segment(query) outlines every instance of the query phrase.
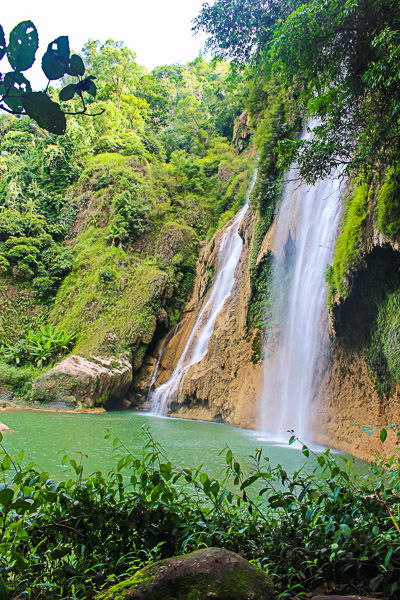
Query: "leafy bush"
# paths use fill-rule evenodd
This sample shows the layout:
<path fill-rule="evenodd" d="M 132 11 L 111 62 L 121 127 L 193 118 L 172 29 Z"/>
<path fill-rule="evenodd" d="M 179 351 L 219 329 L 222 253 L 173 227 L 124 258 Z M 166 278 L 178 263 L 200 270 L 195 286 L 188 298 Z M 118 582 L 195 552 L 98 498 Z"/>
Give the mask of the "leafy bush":
<path fill-rule="evenodd" d="M 2 385 L 10 386 L 14 394 L 18 396 L 23 396 L 30 391 L 32 381 L 39 372 L 31 365 L 29 365 L 18 367 L 0 362 L 0 381 Z"/>
<path fill-rule="evenodd" d="M 43 325 L 37 333 L 30 329 L 26 337 L 20 340 L 14 345 L 2 345 L 0 348 L 0 355 L 6 363 L 13 364 L 19 366 L 28 363 L 35 364 L 39 369 L 48 364 L 53 360 L 61 357 L 67 353 L 73 346 L 75 339 L 75 334 L 67 334 L 63 330 Z"/>
<path fill-rule="evenodd" d="M 357 477 L 351 470 L 352 462 L 349 458 L 336 458 L 328 451 L 316 456 L 304 445 L 301 450 L 307 459 L 306 466 L 289 475 L 280 465 L 273 467 L 258 449 L 252 458 L 253 464 L 250 474 L 245 473 L 229 448 L 225 448 L 226 474 L 221 482 L 209 477 L 201 468 L 176 468 L 147 428 L 144 432 L 145 442 L 141 457 L 133 455 L 119 439 L 114 440 L 118 463 L 106 479 L 98 472 L 88 477 L 84 476 L 82 462 L 64 455 L 62 463 L 66 468 L 66 481 L 56 481 L 32 463 L 25 464 L 23 451 L 15 458 L 10 456 L 2 445 L 0 469 L 2 480 L 0 492 L 0 574 L 12 594 L 26 593 L 29 598 L 79 598 L 91 596 L 100 588 L 127 576 L 150 561 L 192 551 L 205 546 L 219 546 L 241 553 L 270 572 L 280 598 L 287 598 L 323 584 L 332 589 L 343 589 L 358 593 L 378 592 L 395 597 L 398 589 L 398 573 L 400 566 L 400 530 L 398 520 L 398 495 L 400 488 L 400 468 L 396 455 L 370 466 L 369 473 Z M 386 440 L 387 431 L 382 429 L 381 440 Z M 398 438 L 400 433 L 392 426 Z"/>

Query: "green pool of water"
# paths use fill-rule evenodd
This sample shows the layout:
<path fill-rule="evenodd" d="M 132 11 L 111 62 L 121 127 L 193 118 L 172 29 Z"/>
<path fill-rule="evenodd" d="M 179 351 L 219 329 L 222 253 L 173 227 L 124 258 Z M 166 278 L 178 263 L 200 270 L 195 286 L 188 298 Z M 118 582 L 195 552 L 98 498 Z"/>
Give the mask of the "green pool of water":
<path fill-rule="evenodd" d="M 300 451 L 286 442 L 278 443 L 268 439 L 258 432 L 241 429 L 222 424 L 157 417 L 147 413 L 129 412 L 111 412 L 100 414 L 55 413 L 38 411 L 10 411 L 1 412 L 0 419 L 13 430 L 4 434 L 3 442 L 10 453 L 16 454 L 23 448 L 27 456 L 52 475 L 60 477 L 63 473 L 61 462 L 64 452 L 58 452 L 65 448 L 68 455 L 76 459 L 79 452 L 83 455 L 84 473 L 89 474 L 97 469 L 106 474 L 117 461 L 113 447 L 113 439 L 117 437 L 134 453 L 139 455 L 146 439 L 139 436 L 143 426 L 150 426 L 153 437 L 162 444 L 171 462 L 180 467 L 196 467 L 204 463 L 204 470 L 214 477 L 221 477 L 226 467 L 225 456 L 218 453 L 227 445 L 231 448 L 236 458 L 244 466 L 251 467 L 251 457 L 257 448 L 262 448 L 264 456 L 268 456 L 272 465 L 281 464 L 290 472 L 301 467 L 306 460 Z M 109 439 L 103 439 L 109 429 L 111 435 Z"/>

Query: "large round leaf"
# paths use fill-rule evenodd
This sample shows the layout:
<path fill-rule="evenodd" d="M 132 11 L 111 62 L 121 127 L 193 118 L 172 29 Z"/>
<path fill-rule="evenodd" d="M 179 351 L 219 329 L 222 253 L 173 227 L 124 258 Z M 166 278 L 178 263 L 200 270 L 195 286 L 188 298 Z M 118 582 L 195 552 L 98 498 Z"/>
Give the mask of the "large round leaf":
<path fill-rule="evenodd" d="M 67 71 L 68 75 L 73 76 L 83 76 L 85 72 L 85 69 L 83 61 L 81 57 L 75 54 L 71 56 L 69 66 Z"/>
<path fill-rule="evenodd" d="M 44 92 L 33 92 L 25 94 L 22 98 L 24 108 L 27 114 L 37 122 L 39 126 L 54 134 L 61 135 L 65 133 L 66 127 L 66 118 L 59 105 L 51 100 Z"/>
<path fill-rule="evenodd" d="M 55 80 L 63 77 L 67 71 L 69 63 L 69 42 L 67 36 L 61 36 L 48 45 L 47 50 L 42 59 L 42 69 L 46 76 L 50 80 Z"/>
<path fill-rule="evenodd" d="M 4 80 L 0 84 L 0 95 L 4 96 L 3 100 L 8 106 L 12 110 L 18 113 L 23 112 L 22 95 L 32 91 L 30 83 L 23 75 L 22 73 L 16 73 L 13 71 L 8 73 L 4 76 Z"/>
<path fill-rule="evenodd" d="M 2 27 L 0 24 L 0 60 L 2 59 L 5 53 L 6 49 L 6 42 L 4 32 Z"/>
<path fill-rule="evenodd" d="M 14 28 L 10 35 L 9 44 L 7 48 L 7 57 L 12 68 L 17 71 L 23 71 L 29 69 L 32 65 L 35 59 L 35 55 L 38 47 L 38 34 L 34 24 L 30 21 L 23 21 Z"/>

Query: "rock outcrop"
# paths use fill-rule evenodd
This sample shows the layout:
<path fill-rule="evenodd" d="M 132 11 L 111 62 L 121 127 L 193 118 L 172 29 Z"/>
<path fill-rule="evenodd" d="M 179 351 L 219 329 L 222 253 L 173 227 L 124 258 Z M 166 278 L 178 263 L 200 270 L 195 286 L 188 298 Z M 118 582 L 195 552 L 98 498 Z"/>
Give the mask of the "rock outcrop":
<path fill-rule="evenodd" d="M 78 355 L 72 355 L 63 360 L 53 368 L 46 372 L 34 381 L 32 395 L 33 400 L 50 404 L 63 405 L 67 408 L 73 408 L 81 404 L 87 407 L 103 406 L 114 399 L 121 399 L 127 392 L 132 382 L 132 365 L 126 358 L 121 356 L 117 359 L 108 359 L 91 356 L 90 360 Z"/>
<path fill-rule="evenodd" d="M 273 600 L 275 596 L 273 585 L 265 573 L 240 556 L 232 552 L 217 548 L 207 548 L 188 555 L 173 558 L 156 562 L 139 571 L 129 579 L 96 596 L 96 600 L 186 600 L 190 599 L 195 600 Z"/>

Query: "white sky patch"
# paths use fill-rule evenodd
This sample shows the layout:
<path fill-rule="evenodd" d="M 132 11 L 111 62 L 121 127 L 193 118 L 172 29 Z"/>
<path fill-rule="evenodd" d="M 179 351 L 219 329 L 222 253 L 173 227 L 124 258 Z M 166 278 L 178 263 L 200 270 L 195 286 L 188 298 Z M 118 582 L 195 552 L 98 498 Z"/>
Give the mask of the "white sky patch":
<path fill-rule="evenodd" d="M 203 47 L 205 37 L 200 35 L 193 36 L 191 29 L 193 20 L 200 11 L 204 0 L 102 0 L 94 2 L 89 0 L 70 0 L 64 3 L 57 3 L 52 0 L 18 0 L 18 2 L 5 4 L 1 10 L 0 23 L 3 27 L 7 41 L 11 29 L 21 21 L 30 20 L 35 24 L 39 34 L 39 47 L 34 67 L 26 73 L 33 85 L 37 89 L 47 84 L 40 68 L 40 62 L 49 42 L 62 35 L 68 35 L 71 49 L 79 53 L 84 44 L 90 39 L 98 40 L 103 43 L 108 39 L 125 42 L 125 45 L 137 54 L 137 62 L 150 70 L 161 64 L 185 63 L 194 59 Z M 5 57 L 0 64 L 0 72 L 8 71 L 8 65 Z"/>

